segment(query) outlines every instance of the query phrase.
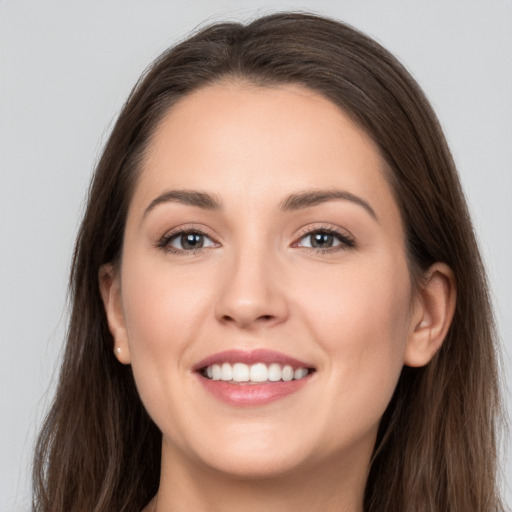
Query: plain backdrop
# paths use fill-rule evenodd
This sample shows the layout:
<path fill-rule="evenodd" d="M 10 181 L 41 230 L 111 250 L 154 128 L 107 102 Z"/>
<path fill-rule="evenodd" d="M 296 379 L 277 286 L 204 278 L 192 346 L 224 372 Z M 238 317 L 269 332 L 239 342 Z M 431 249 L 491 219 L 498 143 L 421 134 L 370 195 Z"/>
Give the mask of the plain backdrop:
<path fill-rule="evenodd" d="M 0 0 L 0 433 L 0 512 L 29 511 L 31 458 L 35 435 L 46 411 L 55 382 L 66 325 L 66 286 L 72 247 L 90 175 L 117 113 L 141 72 L 159 53 L 202 23 L 228 19 L 243 20 L 278 10 L 310 10 L 346 21 L 377 39 L 403 62 L 424 89 L 439 116 L 458 166 L 488 269 L 504 351 L 504 373 L 511 381 L 512 317 L 512 0 L 307 0 L 288 2 L 202 0 Z M 502 451 L 504 485 L 512 483 L 512 446 Z M 512 492 L 506 488 L 506 501 L 512 504 Z M 509 411 L 512 400 L 507 391 Z"/>

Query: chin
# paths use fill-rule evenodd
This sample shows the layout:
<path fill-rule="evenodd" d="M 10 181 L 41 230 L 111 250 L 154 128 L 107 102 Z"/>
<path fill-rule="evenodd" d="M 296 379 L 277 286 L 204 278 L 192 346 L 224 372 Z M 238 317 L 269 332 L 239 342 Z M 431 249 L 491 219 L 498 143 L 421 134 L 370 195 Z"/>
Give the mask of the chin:
<path fill-rule="evenodd" d="M 246 453 L 240 454 L 236 457 L 228 457 L 222 456 L 213 461 L 204 461 L 206 466 L 211 470 L 236 479 L 245 480 L 262 480 L 273 479 L 290 475 L 299 472 L 307 466 L 307 462 L 296 456 L 286 456 L 289 454 L 279 454 L 277 457 L 275 453 Z"/>
<path fill-rule="evenodd" d="M 285 425 L 281 425 L 278 431 L 267 424 L 249 425 L 238 424 L 238 428 L 225 428 L 222 435 L 216 435 L 215 429 L 210 429 L 209 435 L 203 435 L 198 438 L 187 440 L 188 451 L 188 458 L 212 471 L 224 474 L 236 479 L 266 479 L 291 474 L 308 465 L 312 458 L 311 454 L 315 452 L 312 445 L 299 429 L 294 432 Z"/>

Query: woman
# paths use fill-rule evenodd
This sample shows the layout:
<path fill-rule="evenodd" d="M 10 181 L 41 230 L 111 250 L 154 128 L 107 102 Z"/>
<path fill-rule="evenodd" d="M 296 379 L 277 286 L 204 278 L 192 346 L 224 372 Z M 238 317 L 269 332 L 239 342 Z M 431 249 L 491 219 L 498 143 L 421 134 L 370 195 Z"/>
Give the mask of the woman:
<path fill-rule="evenodd" d="M 275 510 L 414 511 L 502 511 L 496 484 L 496 424 L 499 412 L 493 325 L 484 272 L 454 165 L 435 115 L 415 82 L 391 55 L 366 36 L 338 22 L 305 14 L 276 14 L 245 25 L 219 24 L 206 28 L 161 56 L 137 85 L 121 113 L 96 170 L 77 243 L 72 273 L 73 308 L 62 371 L 55 401 L 42 432 L 36 454 L 34 510 L 71 511 Z"/>

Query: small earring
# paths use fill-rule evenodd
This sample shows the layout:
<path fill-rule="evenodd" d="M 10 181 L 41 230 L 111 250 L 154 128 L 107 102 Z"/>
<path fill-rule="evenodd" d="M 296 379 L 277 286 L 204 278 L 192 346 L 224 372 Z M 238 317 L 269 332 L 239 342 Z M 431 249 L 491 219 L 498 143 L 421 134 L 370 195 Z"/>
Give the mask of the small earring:
<path fill-rule="evenodd" d="M 116 353 L 117 351 L 117 354 L 121 354 L 122 350 L 122 348 L 120 347 L 116 347 L 115 350 Z"/>

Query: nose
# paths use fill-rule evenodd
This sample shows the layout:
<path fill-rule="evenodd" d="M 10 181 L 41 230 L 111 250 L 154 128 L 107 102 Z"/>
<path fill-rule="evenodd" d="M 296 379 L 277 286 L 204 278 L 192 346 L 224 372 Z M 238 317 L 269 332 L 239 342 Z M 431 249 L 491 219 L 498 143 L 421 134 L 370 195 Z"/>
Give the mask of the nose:
<path fill-rule="evenodd" d="M 245 257 L 239 255 L 225 273 L 216 305 L 215 313 L 217 320 L 226 325 L 232 325 L 245 330 L 254 330 L 265 327 L 272 327 L 285 321 L 289 314 L 285 288 L 285 280 L 283 274 L 278 267 L 277 261 L 266 254 L 256 255 L 252 253 Z"/>

